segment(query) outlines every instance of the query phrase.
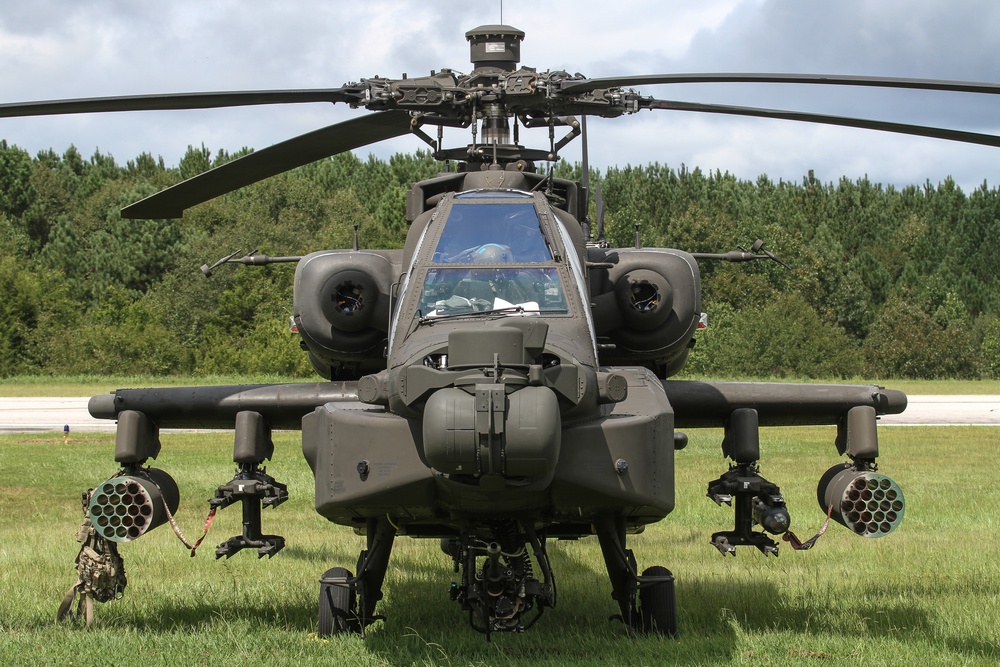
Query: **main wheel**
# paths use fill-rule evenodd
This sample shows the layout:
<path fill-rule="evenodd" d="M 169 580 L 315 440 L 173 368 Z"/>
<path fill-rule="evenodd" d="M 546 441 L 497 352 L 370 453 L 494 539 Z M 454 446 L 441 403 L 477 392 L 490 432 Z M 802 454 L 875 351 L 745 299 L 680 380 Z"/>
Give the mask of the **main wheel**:
<path fill-rule="evenodd" d="M 358 631 L 356 594 L 352 587 L 321 582 L 319 597 L 318 632 L 319 637 Z M 334 578 L 350 578 L 354 575 L 346 568 L 336 567 L 329 570 L 324 574 L 323 579 Z"/>
<path fill-rule="evenodd" d="M 639 608 L 643 632 L 656 633 L 676 638 L 677 630 L 676 599 L 675 595 L 674 582 L 672 579 L 641 588 L 638 592 Z M 644 577 L 659 577 L 672 576 L 667 568 L 660 566 L 652 566 L 643 572 Z"/>

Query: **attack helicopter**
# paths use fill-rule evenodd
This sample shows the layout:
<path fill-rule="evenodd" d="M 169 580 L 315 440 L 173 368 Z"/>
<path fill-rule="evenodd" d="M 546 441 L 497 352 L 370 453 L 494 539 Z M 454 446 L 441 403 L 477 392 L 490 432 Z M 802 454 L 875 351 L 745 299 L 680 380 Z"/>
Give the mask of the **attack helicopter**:
<path fill-rule="evenodd" d="M 230 256 L 202 269 L 207 275 L 224 263 L 295 262 L 293 320 L 305 352 L 322 381 L 314 383 L 119 390 L 90 399 L 91 415 L 117 422 L 114 459 L 121 469 L 87 495 L 88 516 L 99 542 L 127 543 L 170 521 L 178 505 L 177 485 L 165 471 L 149 466 L 161 449 L 161 428 L 232 429 L 237 474 L 208 501 L 213 510 L 240 503 L 244 531 L 216 547 L 217 558 L 249 549 L 271 557 L 284 547 L 284 537 L 262 533 L 261 510 L 287 500 L 289 490 L 261 467 L 273 454 L 273 429 L 301 430 L 303 453 L 315 477 L 315 507 L 320 516 L 367 537 L 354 568 L 332 567 L 320 576 L 318 622 L 320 635 L 363 631 L 375 621 L 394 542 L 399 536 L 437 540 L 460 576 L 447 590 L 474 629 L 485 634 L 525 631 L 556 603 L 556 583 L 547 552 L 547 541 L 597 536 L 612 593 L 627 629 L 673 636 L 678 632 L 673 572 L 660 564 L 639 569 L 629 538 L 674 509 L 674 453 L 687 444 L 686 428 L 721 427 L 728 470 L 706 488 L 711 500 L 734 509 L 734 529 L 713 533 L 709 542 L 724 556 L 746 546 L 777 556 L 779 535 L 794 548 L 810 548 L 790 533 L 790 516 L 779 487 L 760 476 L 760 427 L 780 425 L 834 425 L 837 460 L 817 477 L 820 511 L 862 538 L 880 538 L 898 528 L 906 509 L 900 485 L 878 470 L 878 416 L 905 410 L 905 393 L 872 385 L 819 385 L 671 380 L 684 366 L 702 319 L 699 262 L 777 260 L 759 241 L 748 250 L 711 254 L 667 248 L 611 247 L 589 218 L 589 168 L 579 183 L 540 172 L 537 163 L 559 160 L 559 150 L 584 133 L 586 116 L 614 118 L 645 110 L 714 113 L 830 124 L 999 146 L 1000 137 L 945 129 L 789 111 L 665 100 L 642 95 L 632 87 L 703 82 L 889 87 L 997 95 L 998 84 L 912 79 L 800 74 L 670 74 L 591 79 L 562 71 L 541 71 L 519 65 L 523 31 L 501 24 L 467 31 L 473 69 L 467 75 L 448 69 L 418 78 L 369 78 L 333 89 L 168 94 L 0 104 L 0 117 L 327 102 L 372 112 L 251 153 L 123 208 L 123 217 L 159 219 L 181 216 L 185 209 L 249 184 L 329 156 L 409 133 L 423 141 L 450 169 L 409 189 L 405 214 L 409 229 L 404 248 L 319 250 L 301 257 Z M 550 145 L 540 150 L 520 145 L 519 129 L 547 128 Z M 451 149 L 444 145 L 444 128 L 471 131 L 471 143 Z"/>

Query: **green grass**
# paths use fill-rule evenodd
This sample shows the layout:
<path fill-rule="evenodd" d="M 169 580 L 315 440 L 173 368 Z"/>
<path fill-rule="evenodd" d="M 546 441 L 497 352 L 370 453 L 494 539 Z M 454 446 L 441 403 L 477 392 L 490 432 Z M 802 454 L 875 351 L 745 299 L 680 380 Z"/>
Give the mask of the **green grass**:
<path fill-rule="evenodd" d="M 319 381 L 319 378 L 296 378 L 281 376 L 259 375 L 255 376 L 18 376 L 0 379 L 0 397 L 25 396 L 91 396 L 127 387 L 182 386 L 307 382 Z M 876 384 L 904 391 L 909 394 L 943 394 L 950 395 L 973 394 L 1000 394 L 1000 380 L 877 380 L 857 378 L 849 380 L 806 380 L 780 379 L 771 381 L 790 382 L 825 382 L 847 384 Z M 766 381 L 766 378 L 737 378 L 744 381 Z M 702 379 L 684 376 L 680 379 Z"/>
<path fill-rule="evenodd" d="M 314 634 L 319 575 L 330 566 L 353 566 L 363 539 L 325 522 L 312 509 L 313 479 L 300 453 L 298 434 L 280 433 L 269 473 L 289 485 L 292 500 L 264 514 L 264 530 L 284 534 L 289 546 L 272 560 L 258 560 L 251 552 L 215 562 L 212 547 L 241 529 L 238 508 L 222 510 L 198 556 L 192 559 L 167 527 L 121 548 L 130 582 L 123 599 L 98 606 L 95 626 L 89 630 L 54 623 L 57 605 L 73 580 L 80 493 L 114 473 L 113 435 L 76 436 L 65 446 L 61 434 L 0 436 L 0 665 L 331 665 L 658 664 L 739 665 L 988 665 L 1000 661 L 1000 521 L 995 513 L 1000 496 L 994 473 L 1000 454 L 1000 430 L 992 427 L 882 428 L 880 469 L 900 482 L 907 496 L 907 513 L 900 529 L 880 541 L 858 538 L 836 524 L 808 553 L 783 549 L 778 559 L 747 551 L 725 559 L 707 543 L 711 532 L 732 528 L 732 512 L 705 498 L 706 484 L 724 471 L 717 430 L 692 431 L 690 446 L 677 454 L 677 507 L 668 519 L 629 540 L 641 567 L 664 564 L 676 573 L 681 638 L 628 637 L 621 625 L 606 620 L 616 612 L 595 538 L 553 544 L 549 547 L 559 588 L 559 604 L 524 635 L 495 635 L 491 644 L 467 627 L 465 615 L 448 598 L 448 585 L 456 576 L 435 541 L 397 539 L 380 610 L 388 619 L 371 627 L 366 637 L 317 638 Z M 837 461 L 832 428 L 781 428 L 762 431 L 762 475 L 781 486 L 791 511 L 793 529 L 805 540 L 823 523 L 814 488 L 821 473 Z M 232 475 L 231 434 L 164 434 L 158 465 L 178 479 L 182 500 L 177 520 L 189 538 L 199 534 L 210 495 Z"/>

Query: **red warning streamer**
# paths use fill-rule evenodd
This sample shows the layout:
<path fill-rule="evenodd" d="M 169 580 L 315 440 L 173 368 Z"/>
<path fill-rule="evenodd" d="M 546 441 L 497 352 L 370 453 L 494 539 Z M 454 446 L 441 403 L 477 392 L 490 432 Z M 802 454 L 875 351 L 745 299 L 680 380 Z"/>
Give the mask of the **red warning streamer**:
<path fill-rule="evenodd" d="M 786 531 L 783 535 L 783 540 L 789 543 L 793 550 L 807 550 L 813 547 L 818 540 L 827 530 L 830 522 L 833 507 L 832 503 L 828 509 L 826 520 L 817 534 L 805 542 L 801 542 L 791 531 Z"/>

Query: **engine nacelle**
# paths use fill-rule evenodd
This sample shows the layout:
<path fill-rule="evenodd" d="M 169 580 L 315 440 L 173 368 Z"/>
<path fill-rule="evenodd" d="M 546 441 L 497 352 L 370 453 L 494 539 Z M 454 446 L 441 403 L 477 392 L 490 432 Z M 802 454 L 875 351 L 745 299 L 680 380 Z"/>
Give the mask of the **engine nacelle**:
<path fill-rule="evenodd" d="M 359 373 L 385 368 L 384 354 L 390 316 L 390 289 L 397 271 L 387 251 L 323 251 L 309 254 L 299 262 L 296 270 L 294 290 L 294 320 L 314 368 L 327 379 L 338 369 L 347 368 Z"/>
<path fill-rule="evenodd" d="M 616 249 L 603 251 L 591 251 L 591 262 L 609 265 L 591 272 L 591 295 L 594 306 L 594 321 L 598 336 L 607 337 L 614 345 L 614 349 L 600 350 L 601 365 L 618 364 L 655 364 L 664 368 L 666 376 L 673 374 L 683 365 L 700 317 L 700 275 L 695 259 L 686 252 L 670 249 Z"/>

